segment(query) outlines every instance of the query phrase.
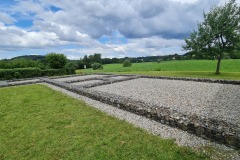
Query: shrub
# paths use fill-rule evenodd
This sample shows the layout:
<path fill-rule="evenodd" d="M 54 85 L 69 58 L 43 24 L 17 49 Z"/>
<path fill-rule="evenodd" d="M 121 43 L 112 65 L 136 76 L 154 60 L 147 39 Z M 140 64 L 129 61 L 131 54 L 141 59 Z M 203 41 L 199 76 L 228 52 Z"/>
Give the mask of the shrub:
<path fill-rule="evenodd" d="M 64 67 L 67 63 L 67 59 L 65 55 L 64 54 L 50 53 L 46 55 L 46 60 L 50 67 L 54 69 L 60 69 Z"/>
<path fill-rule="evenodd" d="M 132 64 L 130 60 L 124 60 L 123 63 L 123 67 L 131 67 Z"/>
<path fill-rule="evenodd" d="M 66 74 L 75 74 L 75 71 L 77 67 L 76 64 L 72 63 L 68 63 L 64 68 L 66 70 Z"/>
<path fill-rule="evenodd" d="M 102 69 L 103 69 L 103 66 L 99 63 L 93 63 L 92 66 L 93 70 Z"/>

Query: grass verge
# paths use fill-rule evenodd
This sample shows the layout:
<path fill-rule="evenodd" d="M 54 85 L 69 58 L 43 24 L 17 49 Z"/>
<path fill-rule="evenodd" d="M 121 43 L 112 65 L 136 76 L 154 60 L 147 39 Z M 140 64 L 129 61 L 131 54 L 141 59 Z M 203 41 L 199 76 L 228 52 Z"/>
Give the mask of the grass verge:
<path fill-rule="evenodd" d="M 5 88 L 0 88 L 1 99 L 0 100 L 0 154 L 0 159 L 95 159 L 159 159 L 163 160 L 176 159 L 180 160 L 187 159 L 191 160 L 198 159 L 207 159 L 205 155 L 197 153 L 190 149 L 185 147 L 180 147 L 175 144 L 173 140 L 165 140 L 150 134 L 123 121 L 114 118 L 92 108 L 81 101 L 71 98 L 56 91 L 50 89 L 42 85 L 30 85 L 26 86 Z"/>

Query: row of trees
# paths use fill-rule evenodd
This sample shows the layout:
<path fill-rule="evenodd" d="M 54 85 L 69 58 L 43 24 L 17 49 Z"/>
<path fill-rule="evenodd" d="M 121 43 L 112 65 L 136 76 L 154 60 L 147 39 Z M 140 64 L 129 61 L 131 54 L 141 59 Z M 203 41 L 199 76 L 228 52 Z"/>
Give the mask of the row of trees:
<path fill-rule="evenodd" d="M 3 69 L 25 68 L 38 68 L 42 70 L 57 69 L 64 69 L 68 75 L 69 74 L 74 73 L 77 68 L 77 65 L 74 63 L 68 61 L 67 58 L 64 54 L 53 53 L 49 53 L 43 58 L 37 60 L 33 60 L 28 58 L 21 57 L 19 58 L 15 58 L 11 60 L 1 60 L 0 63 L 0 68 Z"/>

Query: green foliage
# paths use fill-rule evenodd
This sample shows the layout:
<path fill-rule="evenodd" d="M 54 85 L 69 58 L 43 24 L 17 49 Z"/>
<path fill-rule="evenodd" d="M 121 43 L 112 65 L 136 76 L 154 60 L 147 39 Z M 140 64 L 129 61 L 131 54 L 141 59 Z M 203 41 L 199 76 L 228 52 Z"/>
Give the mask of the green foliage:
<path fill-rule="evenodd" d="M 52 76 L 63 75 L 67 74 L 65 69 L 45 69 L 47 70 L 42 70 L 41 72 L 41 76 Z"/>
<path fill-rule="evenodd" d="M 42 85 L 30 85 L 26 86 L 20 86 L 16 87 L 0 88 L 0 92 L 1 96 L 0 101 L 0 129 L 1 136 L 0 155 L 1 159 L 90 159 L 94 160 L 101 159 L 153 159 L 170 160 L 168 159 L 191 160 L 206 159 L 205 154 L 197 153 L 190 149 L 185 147 L 180 147 L 175 144 L 173 140 L 167 140 L 150 134 L 145 131 L 125 122 L 112 117 L 102 112 L 95 109 L 83 102 L 60 93 Z"/>
<path fill-rule="evenodd" d="M 217 57 L 218 61 L 216 73 L 219 73 L 221 59 L 223 58 L 224 53 L 229 53 L 234 51 L 239 48 L 240 42 L 240 32 L 239 34 L 240 26 L 240 7 L 234 0 L 230 0 L 229 2 L 222 6 L 215 7 L 208 13 L 204 13 L 204 21 L 198 24 L 198 30 L 191 33 L 189 38 L 185 39 L 186 45 L 182 47 L 186 50 L 190 50 L 195 54 L 201 54 L 205 57 Z"/>
<path fill-rule="evenodd" d="M 39 68 L 23 68 L 5 69 L 0 69 L 0 80 L 20 79 L 21 78 L 30 78 L 44 76 L 53 76 L 62 75 L 71 74 L 75 74 L 75 68 L 70 65 L 68 67 L 61 69 L 50 69 L 42 70 Z"/>
<path fill-rule="evenodd" d="M 100 63 L 101 65 L 102 61 L 101 54 L 94 53 L 96 54 L 92 55 L 88 55 L 90 56 L 85 55 L 82 60 L 81 58 L 78 63 L 78 68 L 83 69 L 84 69 L 84 66 L 86 66 L 86 68 L 91 68 L 92 66 L 92 64 L 96 63 Z"/>
<path fill-rule="evenodd" d="M 67 63 L 65 67 L 64 68 L 66 72 L 66 74 L 75 74 L 75 71 L 77 67 L 76 64 L 72 63 Z"/>
<path fill-rule="evenodd" d="M 132 64 L 130 60 L 124 60 L 123 63 L 123 67 L 131 67 Z"/>
<path fill-rule="evenodd" d="M 41 76 L 41 70 L 38 68 L 17 68 L 13 69 L 4 69 L 0 70 L 0 80 L 16 79 L 19 78 L 29 78 Z"/>
<path fill-rule="evenodd" d="M 95 70 L 99 70 L 103 69 L 103 66 L 99 63 L 93 63 L 92 65 L 92 69 Z"/>
<path fill-rule="evenodd" d="M 233 51 L 235 52 L 230 52 L 229 54 L 229 58 L 234 59 L 240 59 L 240 51 Z"/>
<path fill-rule="evenodd" d="M 63 54 L 54 53 L 50 53 L 46 55 L 46 60 L 50 67 L 54 69 L 59 69 L 64 68 L 64 67 L 67 63 L 67 59 L 65 55 Z"/>
<path fill-rule="evenodd" d="M 29 59 L 19 58 L 21 59 L 5 60 L 0 60 L 0 68 L 5 69 L 21 68 L 26 68 L 35 67 L 43 69 L 44 67 L 44 65 L 40 62 L 42 61 L 36 61 Z"/>

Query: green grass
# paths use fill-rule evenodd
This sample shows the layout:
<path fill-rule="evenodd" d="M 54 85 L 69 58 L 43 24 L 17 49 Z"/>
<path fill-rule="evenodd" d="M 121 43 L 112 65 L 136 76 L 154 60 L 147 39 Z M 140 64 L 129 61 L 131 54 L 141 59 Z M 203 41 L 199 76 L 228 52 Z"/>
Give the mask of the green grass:
<path fill-rule="evenodd" d="M 5 88 L 0 88 L 1 97 L 0 102 L 0 159 L 89 159 L 142 159 L 172 159 L 181 160 L 207 159 L 203 154 L 197 153 L 190 149 L 185 147 L 180 147 L 175 144 L 173 140 L 164 140 L 156 136 L 149 134 L 143 130 L 135 127 L 125 122 L 106 115 L 106 114 L 96 110 L 80 101 L 69 97 L 42 85 L 29 85 L 27 86 Z"/>
<path fill-rule="evenodd" d="M 91 73 L 102 72 L 106 73 L 127 74 L 140 74 L 145 75 L 164 76 L 185 77 L 189 77 L 208 78 L 221 79 L 240 80 L 240 60 L 232 60 L 228 59 L 230 60 L 222 60 L 221 67 L 220 72 L 221 70 L 221 75 L 216 75 L 215 73 L 216 65 L 217 61 L 209 60 L 195 60 L 173 61 L 168 61 L 157 63 L 157 62 L 135 63 L 130 67 L 123 67 L 122 64 L 111 64 L 105 65 L 103 66 L 104 70 L 97 70 L 95 71 L 91 69 L 81 70 L 77 70 L 76 73 Z"/>

